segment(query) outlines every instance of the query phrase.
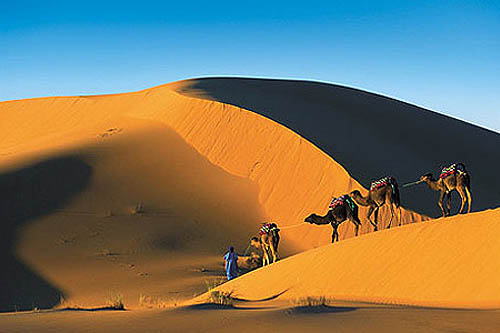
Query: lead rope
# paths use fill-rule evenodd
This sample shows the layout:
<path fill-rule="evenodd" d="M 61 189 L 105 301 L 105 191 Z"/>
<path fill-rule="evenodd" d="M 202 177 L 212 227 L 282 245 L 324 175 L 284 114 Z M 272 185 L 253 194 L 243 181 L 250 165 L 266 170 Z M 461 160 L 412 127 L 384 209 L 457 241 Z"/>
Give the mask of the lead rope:
<path fill-rule="evenodd" d="M 250 242 L 244 254 L 244 256 L 247 256 L 248 250 L 249 250 L 251 246 Z"/>
<path fill-rule="evenodd" d="M 281 230 L 292 228 L 302 225 L 305 225 L 305 223 L 303 222 L 300 223 L 288 226 L 280 227 L 278 228 Z"/>

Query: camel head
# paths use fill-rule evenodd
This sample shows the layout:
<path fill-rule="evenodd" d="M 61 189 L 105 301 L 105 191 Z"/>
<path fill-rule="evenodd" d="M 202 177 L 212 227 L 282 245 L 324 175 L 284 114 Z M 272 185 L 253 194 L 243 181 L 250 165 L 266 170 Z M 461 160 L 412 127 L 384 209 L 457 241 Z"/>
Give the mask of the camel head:
<path fill-rule="evenodd" d="M 259 248 L 260 246 L 260 241 L 258 237 L 252 237 L 250 241 L 250 245 L 256 248 Z"/>
<path fill-rule="evenodd" d="M 276 223 L 272 223 L 270 225 L 272 230 L 273 229 L 278 229 L 279 231 L 279 229 Z"/>
<path fill-rule="evenodd" d="M 425 174 L 420 177 L 420 181 L 425 182 L 427 182 L 433 180 L 433 178 L 432 173 L 428 173 L 426 174 Z"/>
<path fill-rule="evenodd" d="M 361 196 L 361 192 L 359 190 L 355 190 L 351 192 L 350 191 L 350 196 L 352 197 Z"/>

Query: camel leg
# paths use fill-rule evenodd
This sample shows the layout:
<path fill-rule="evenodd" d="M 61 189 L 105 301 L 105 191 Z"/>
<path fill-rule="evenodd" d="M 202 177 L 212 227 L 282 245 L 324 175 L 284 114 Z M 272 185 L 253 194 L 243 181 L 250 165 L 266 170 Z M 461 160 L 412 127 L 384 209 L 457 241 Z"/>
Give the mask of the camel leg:
<path fill-rule="evenodd" d="M 398 212 L 399 226 L 403 225 L 402 224 L 401 208 L 402 207 L 398 207 Z"/>
<path fill-rule="evenodd" d="M 272 258 L 273 262 L 272 260 L 273 263 L 277 261 L 277 257 L 275 249 L 273 244 L 271 244 L 269 248 L 270 248 L 270 250 Z"/>
<path fill-rule="evenodd" d="M 451 192 L 449 192 L 446 196 L 446 200 L 447 200 L 446 204 L 447 214 L 449 216 L 451 216 Z"/>
<path fill-rule="evenodd" d="M 387 226 L 386 229 L 390 229 L 392 225 L 392 221 L 394 218 L 394 212 L 393 203 L 394 205 L 392 190 L 390 191 L 386 191 L 386 202 L 387 202 L 391 213 L 391 217 Z"/>
<path fill-rule="evenodd" d="M 263 252 L 263 257 L 264 255 L 263 262 L 263 266 L 269 265 L 269 258 L 267 249 L 265 245 L 263 244 L 262 248 Z"/>
<path fill-rule="evenodd" d="M 361 224 L 361 223 L 358 218 L 357 220 L 356 217 L 353 216 L 352 222 L 355 224 L 355 236 L 357 237 L 359 233 L 359 228 Z"/>
<path fill-rule="evenodd" d="M 460 196 L 461 200 L 461 206 L 459 212 L 459 214 L 462 214 L 462 212 L 465 206 L 466 200 L 466 195 L 464 189 L 464 187 L 457 187 L 456 189 Z"/>
<path fill-rule="evenodd" d="M 391 227 L 392 221 L 394 217 L 394 212 L 393 203 L 391 202 L 389 202 L 389 206 L 391 214 L 391 217 L 389 223 L 387 227 L 387 229 L 390 229 Z"/>
<path fill-rule="evenodd" d="M 374 231 L 378 231 L 378 219 L 379 207 L 377 207 L 376 209 L 375 207 L 374 214 L 374 222 L 377 227 L 376 228 Z"/>
<path fill-rule="evenodd" d="M 471 205 L 472 201 L 471 194 L 469 189 L 466 185 L 465 187 L 465 189 L 468 199 L 468 209 L 467 213 L 470 213 L 471 209 Z"/>
<path fill-rule="evenodd" d="M 369 222 L 373 225 L 374 229 L 374 231 L 377 231 L 378 229 L 377 224 L 373 222 L 372 221 L 370 218 L 372 214 L 374 211 L 374 207 L 370 206 L 370 207 L 367 214 L 367 218 Z"/>
<path fill-rule="evenodd" d="M 442 212 L 444 218 L 445 217 L 447 216 L 444 209 L 443 204 L 445 193 L 446 192 L 440 192 L 440 197 L 438 202 L 438 206 L 439 206 Z"/>
<path fill-rule="evenodd" d="M 338 240 L 338 236 L 337 227 L 339 227 L 333 224 L 335 222 L 331 222 L 333 223 L 331 224 L 333 229 L 332 236 L 332 243 L 334 243 L 337 238 L 337 242 Z"/>

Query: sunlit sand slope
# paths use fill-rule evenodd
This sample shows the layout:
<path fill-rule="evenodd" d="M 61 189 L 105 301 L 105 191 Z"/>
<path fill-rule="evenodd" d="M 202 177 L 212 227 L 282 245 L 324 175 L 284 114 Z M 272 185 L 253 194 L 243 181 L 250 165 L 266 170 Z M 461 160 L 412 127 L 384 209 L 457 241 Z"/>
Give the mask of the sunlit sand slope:
<path fill-rule="evenodd" d="M 297 300 L 302 297 L 325 297 L 340 300 L 443 307 L 490 308 L 500 308 L 500 243 L 497 238 L 500 233 L 500 210 L 498 209 L 415 224 L 371 234 L 305 252 L 253 272 L 220 286 L 219 290 L 230 292 L 236 297 L 252 300 L 268 298 L 280 294 L 282 299 Z M 203 301 L 205 295 L 194 301 Z"/>
<path fill-rule="evenodd" d="M 177 85 L 177 91 L 187 95 L 227 103 L 253 111 L 278 122 L 293 130 L 320 148 L 346 169 L 352 177 L 368 188 L 371 181 L 389 174 L 395 176 L 401 182 L 410 182 L 418 179 L 420 175 L 431 172 L 435 175 L 441 170 L 440 165 L 448 165 L 455 162 L 464 162 L 471 174 L 474 212 L 499 206 L 500 188 L 500 174 L 492 171 L 500 162 L 500 155 L 496 153 L 500 144 L 500 134 L 485 129 L 480 127 L 397 100 L 355 89 L 336 85 L 304 81 L 233 78 L 206 78 L 183 81 Z M 429 216 L 440 216 L 440 211 L 436 203 L 439 196 L 437 192 L 431 192 L 423 184 L 402 190 L 402 202 L 405 207 Z M 458 195 L 453 194 L 453 211 L 458 210 Z M 481 107 L 481 100 L 476 104 Z"/>
<path fill-rule="evenodd" d="M 1 143 L 4 159 L 12 159 L 27 151 L 39 151 L 82 138 L 96 137 L 95 131 L 90 134 L 88 128 L 99 127 L 104 131 L 121 117 L 138 118 L 159 121 L 171 127 L 189 144 L 213 163 L 234 175 L 247 178 L 259 186 L 259 200 L 265 210 L 268 219 L 276 220 L 282 226 L 299 224 L 311 212 L 325 213 L 332 195 L 336 196 L 361 187 L 351 178 L 346 170 L 316 147 L 288 129 L 255 113 L 221 103 L 186 97 L 178 94 L 167 85 L 134 93 L 104 96 L 74 97 L 60 97 L 8 102 L 1 103 L 2 115 L 1 132 L 3 136 Z M 283 230 L 284 244 L 297 250 L 305 249 L 330 242 L 330 227 L 316 227 L 305 224 L 294 229 Z M 406 223 L 421 220 L 419 216 L 403 211 L 403 218 Z M 341 231 L 341 237 L 352 236 L 353 228 L 345 223 Z M 366 221 L 361 229 L 362 233 L 372 230 Z M 387 212 L 383 209 L 381 218 L 382 224 L 387 222 Z"/>
<path fill-rule="evenodd" d="M 2 258 L 0 311 L 54 306 L 63 298 L 81 305 L 100 304 L 109 293 L 120 293 L 129 304 L 137 303 L 140 294 L 197 293 L 210 272 L 220 270 L 220 266 L 207 270 L 231 243 L 242 253 L 249 238 L 257 233 L 260 222 L 274 219 L 282 228 L 281 254 L 293 253 L 330 243 L 331 228 L 303 224 L 304 217 L 312 212 L 325 213 L 331 198 L 361 187 L 341 165 L 298 134 L 259 114 L 222 103 L 184 96 L 175 91 L 176 83 L 127 94 L 77 97 L 56 97 L 4 102 L 0 103 L 0 211 Z M 403 223 L 421 221 L 420 215 L 403 210 Z M 341 238 L 352 237 L 353 227 L 345 223 L 341 229 Z M 363 218 L 362 234 L 373 230 Z M 387 223 L 387 209 L 382 209 L 382 227 Z"/>

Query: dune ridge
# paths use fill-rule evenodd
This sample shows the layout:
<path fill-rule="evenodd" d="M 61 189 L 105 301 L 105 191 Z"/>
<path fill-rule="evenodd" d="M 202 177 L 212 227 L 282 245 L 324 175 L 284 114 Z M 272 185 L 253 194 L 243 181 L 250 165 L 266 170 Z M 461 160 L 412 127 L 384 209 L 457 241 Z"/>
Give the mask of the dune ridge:
<path fill-rule="evenodd" d="M 442 167 L 458 162 L 464 163 L 472 177 L 473 212 L 499 207 L 500 187 L 500 175 L 491 171 L 500 161 L 499 154 L 492 154 L 500 144 L 500 134 L 460 120 L 384 96 L 345 86 L 308 81 L 291 80 L 239 78 L 221 77 L 192 79 L 175 83 L 175 90 L 185 95 L 231 104 L 255 112 L 286 126 L 317 146 L 345 168 L 354 179 L 367 188 L 371 182 L 387 175 L 394 175 L 400 183 L 414 182 L 421 175 L 432 171 L 435 177 Z M 439 194 L 430 192 L 426 186 L 421 185 L 402 190 L 402 202 L 405 207 L 426 216 L 439 217 L 441 212 L 436 204 Z M 452 199 L 453 211 L 457 211 L 460 202 L 455 192 Z"/>
<path fill-rule="evenodd" d="M 235 175 L 248 178 L 257 183 L 260 189 L 259 199 L 267 214 L 267 218 L 275 220 L 282 226 L 300 223 L 311 212 L 325 213 L 331 196 L 337 196 L 357 188 L 364 190 L 340 165 L 311 144 L 290 130 L 253 112 L 222 103 L 183 96 L 172 90 L 176 85 L 165 85 L 133 93 L 98 96 L 45 98 L 1 103 L 2 115 L 6 117 L 3 128 L 4 140 L 0 141 L 0 146 L 8 158 L 13 152 L 48 149 L 64 138 L 64 142 L 89 139 L 90 127 L 94 134 L 99 127 L 103 131 L 119 118 L 136 118 L 161 122 L 171 127 L 213 163 Z M 319 228 L 305 225 L 299 226 L 300 232 L 290 232 L 284 239 L 285 245 L 298 251 L 310 248 L 330 241 L 331 230 L 327 227 Z M 421 216 L 402 210 L 405 223 L 422 220 Z M 352 237 L 354 228 L 345 223 L 341 228 L 341 238 Z M 361 234 L 372 230 L 366 222 L 361 229 Z M 383 208 L 380 220 L 385 221 L 387 212 Z M 30 123 L 23 122 L 23 117 L 30 118 Z M 293 183 L 300 178 L 300 184 Z M 6 126 L 13 123 L 17 126 Z"/>

